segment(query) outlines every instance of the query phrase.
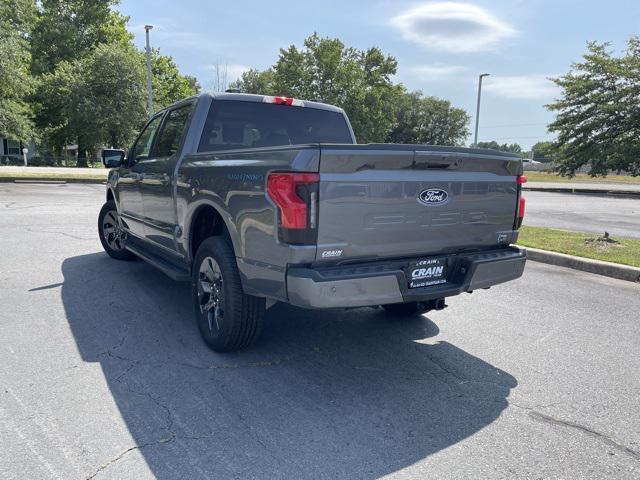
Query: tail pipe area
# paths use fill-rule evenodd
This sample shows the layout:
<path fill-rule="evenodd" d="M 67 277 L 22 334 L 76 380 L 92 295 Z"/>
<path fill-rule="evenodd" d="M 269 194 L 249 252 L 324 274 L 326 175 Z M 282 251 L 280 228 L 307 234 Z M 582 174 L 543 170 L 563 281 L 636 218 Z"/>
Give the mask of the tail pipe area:
<path fill-rule="evenodd" d="M 425 312 L 434 310 L 439 311 L 444 309 L 448 306 L 445 302 L 445 298 L 438 298 L 440 299 L 435 299 L 427 301 L 422 302 L 418 302 L 418 307 L 421 311 Z"/>

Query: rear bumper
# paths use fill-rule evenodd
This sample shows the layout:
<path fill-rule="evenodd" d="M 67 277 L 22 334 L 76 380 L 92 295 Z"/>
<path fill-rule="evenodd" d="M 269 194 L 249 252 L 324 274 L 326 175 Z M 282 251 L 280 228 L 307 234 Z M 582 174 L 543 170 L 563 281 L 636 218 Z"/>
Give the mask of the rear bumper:
<path fill-rule="evenodd" d="M 526 260 L 526 252 L 515 247 L 509 247 L 496 250 L 464 254 L 444 255 L 438 257 L 447 259 L 447 283 L 422 288 L 410 289 L 403 268 L 418 258 L 328 267 L 306 268 L 293 267 L 287 271 L 287 289 L 288 299 L 291 304 L 308 308 L 336 308 L 355 307 L 417 301 L 425 301 L 452 296 L 482 288 L 486 288 L 518 278 L 522 275 Z"/>

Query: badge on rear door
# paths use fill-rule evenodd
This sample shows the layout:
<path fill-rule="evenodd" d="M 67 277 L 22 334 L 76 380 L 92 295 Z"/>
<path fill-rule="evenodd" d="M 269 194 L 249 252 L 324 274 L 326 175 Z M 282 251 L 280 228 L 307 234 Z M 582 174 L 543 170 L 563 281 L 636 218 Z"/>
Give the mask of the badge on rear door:
<path fill-rule="evenodd" d="M 418 202 L 422 204 L 430 206 L 441 205 L 448 202 L 449 196 L 445 190 L 432 188 L 421 191 L 418 196 Z"/>

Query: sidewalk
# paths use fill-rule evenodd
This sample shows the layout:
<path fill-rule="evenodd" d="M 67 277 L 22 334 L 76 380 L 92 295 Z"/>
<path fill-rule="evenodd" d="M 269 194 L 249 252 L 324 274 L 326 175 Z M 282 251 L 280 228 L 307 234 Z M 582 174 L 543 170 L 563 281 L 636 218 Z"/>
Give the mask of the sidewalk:
<path fill-rule="evenodd" d="M 0 166 L 0 182 L 27 181 L 65 181 L 74 182 L 101 183 L 106 181 L 109 169 L 100 168 L 82 168 L 60 167 L 35 167 L 13 166 Z"/>
<path fill-rule="evenodd" d="M 607 183 L 565 182 L 560 183 L 554 182 L 540 182 L 530 181 L 523 186 L 524 190 L 543 191 L 565 193 L 584 193 L 607 194 L 617 195 L 640 196 L 640 184 Z"/>

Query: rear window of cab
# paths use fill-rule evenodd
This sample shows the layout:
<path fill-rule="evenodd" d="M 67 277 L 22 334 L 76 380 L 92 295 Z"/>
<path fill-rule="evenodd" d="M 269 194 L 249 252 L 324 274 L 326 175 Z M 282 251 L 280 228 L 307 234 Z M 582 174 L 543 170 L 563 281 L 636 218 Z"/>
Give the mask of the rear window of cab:
<path fill-rule="evenodd" d="M 226 150 L 319 143 L 353 143 L 352 135 L 345 117 L 342 113 L 314 108 L 234 100 L 217 100 L 212 103 L 198 148 L 198 152 L 210 152 Z"/>

